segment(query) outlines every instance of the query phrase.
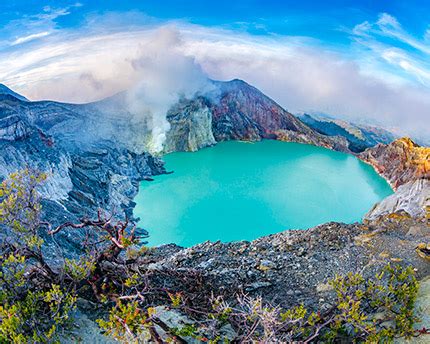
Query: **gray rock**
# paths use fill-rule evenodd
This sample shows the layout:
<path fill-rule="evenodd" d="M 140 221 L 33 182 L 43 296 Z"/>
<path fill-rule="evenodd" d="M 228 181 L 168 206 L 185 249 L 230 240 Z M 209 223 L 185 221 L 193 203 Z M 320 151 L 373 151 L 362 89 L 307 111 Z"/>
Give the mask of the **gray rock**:
<path fill-rule="evenodd" d="M 261 281 L 259 282 L 255 282 L 246 287 L 246 290 L 249 291 L 254 291 L 261 288 L 268 287 L 272 285 L 273 284 L 269 282 L 265 282 Z"/>
<path fill-rule="evenodd" d="M 0 140 L 16 141 L 17 140 L 23 139 L 29 136 L 31 132 L 31 128 L 17 115 L 13 115 L 0 119 Z"/>
<path fill-rule="evenodd" d="M 386 198 L 376 205 L 365 215 L 364 219 L 370 221 L 378 219 L 379 217 L 393 213 L 404 211 L 413 217 L 420 218 L 424 218 L 427 212 L 427 208 L 430 207 L 430 180 L 426 179 L 418 179 L 418 180 L 401 185 L 394 194 Z"/>

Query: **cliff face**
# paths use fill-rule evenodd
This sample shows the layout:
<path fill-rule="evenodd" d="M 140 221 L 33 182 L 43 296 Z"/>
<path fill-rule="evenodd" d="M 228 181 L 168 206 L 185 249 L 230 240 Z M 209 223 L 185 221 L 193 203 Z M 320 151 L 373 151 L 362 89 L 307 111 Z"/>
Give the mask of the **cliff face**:
<path fill-rule="evenodd" d="M 216 140 L 212 129 L 213 123 L 213 118 L 209 100 L 203 97 L 199 97 L 191 101 L 182 101 L 174 106 L 169 112 L 167 118 L 170 123 L 171 127 L 167 134 L 167 138 L 164 145 L 164 152 L 187 151 L 195 151 L 208 146 L 216 144 Z"/>
<path fill-rule="evenodd" d="M 395 193 L 375 205 L 365 216 L 365 220 L 370 221 L 377 220 L 383 216 L 392 214 L 405 212 L 415 219 L 426 219 L 430 214 L 430 179 L 416 179 L 418 180 L 408 182 L 400 186 Z"/>
<path fill-rule="evenodd" d="M 254 87 L 240 80 L 235 80 L 228 82 L 213 82 L 215 89 L 207 94 L 201 95 L 195 99 L 189 100 L 184 100 L 178 105 L 172 108 L 168 116 L 171 128 L 167 135 L 165 151 L 186 150 L 193 151 L 220 141 L 235 140 L 257 141 L 263 139 L 277 139 L 292 142 L 307 143 L 341 151 L 349 152 L 347 140 L 339 136 L 328 137 L 320 134 L 310 128 Z"/>
<path fill-rule="evenodd" d="M 13 172 L 28 167 L 46 172 L 49 177 L 42 189 L 43 197 L 51 203 L 58 203 L 51 215 L 78 216 L 89 214 L 98 207 L 119 212 L 126 211 L 130 215 L 133 204 L 132 200 L 137 192 L 139 181 L 155 174 L 164 173 L 163 162 L 147 153 L 136 153 L 109 137 L 102 138 L 103 131 L 95 135 L 98 129 L 96 117 L 89 116 L 86 106 L 78 106 L 53 102 L 35 102 L 23 101 L 8 94 L 0 96 L 0 180 Z"/>
<path fill-rule="evenodd" d="M 388 180 L 394 189 L 397 189 L 400 185 L 420 179 L 430 179 L 430 148 L 426 147 L 421 147 L 408 138 L 401 138 L 387 145 L 381 144 L 369 149 L 358 155 L 359 158 L 372 165 L 378 173 Z"/>

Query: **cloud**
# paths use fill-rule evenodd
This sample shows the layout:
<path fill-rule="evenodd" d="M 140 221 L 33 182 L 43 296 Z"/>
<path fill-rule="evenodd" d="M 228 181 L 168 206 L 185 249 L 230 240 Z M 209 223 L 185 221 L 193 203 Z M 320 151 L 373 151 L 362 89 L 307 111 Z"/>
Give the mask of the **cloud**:
<path fill-rule="evenodd" d="M 426 44 L 415 38 L 404 30 L 396 18 L 386 13 L 382 13 L 379 17 L 378 21 L 376 23 L 380 31 L 380 33 L 397 39 L 402 42 L 407 44 L 414 48 L 419 50 L 427 54 L 430 54 L 430 47 Z"/>
<path fill-rule="evenodd" d="M 31 50 L 19 45 L 12 51 L 0 53 L 0 73 L 4 82 L 32 99 L 51 99 L 76 102 L 94 101 L 126 89 L 132 89 L 129 109 L 149 119 L 153 128 L 160 128 L 159 132 L 153 131 L 154 148 L 158 149 L 168 125 L 164 118 L 167 106 L 184 95 L 189 97 L 205 85 L 206 77 L 223 80 L 241 78 L 253 84 L 292 112 L 324 112 L 354 120 L 377 122 L 390 127 L 399 127 L 411 135 L 429 136 L 430 91 L 428 87 L 428 67 L 423 49 L 417 55 L 388 43 L 387 40 L 411 39 L 394 17 L 382 16 L 375 22 L 368 21 L 358 25 L 349 32 L 355 44 L 344 51 L 333 51 L 308 37 L 254 36 L 241 32 L 193 25 L 183 22 L 172 22 L 167 27 L 145 17 L 140 18 L 144 24 L 127 25 L 124 13 L 118 22 L 111 12 L 108 18 L 91 18 L 87 26 L 78 31 L 58 30 L 41 41 L 34 43 Z"/>
<path fill-rule="evenodd" d="M 370 23 L 367 21 L 357 25 L 353 28 L 352 32 L 359 44 L 364 46 L 372 51 L 372 53 L 389 63 L 393 67 L 403 72 L 412 80 L 416 80 L 427 87 L 430 85 L 430 46 L 425 33 L 423 38 L 416 38 L 405 30 L 401 25 L 396 18 L 386 13 L 382 13 L 376 22 Z"/>
<path fill-rule="evenodd" d="M 22 37 L 17 38 L 16 40 L 11 43 L 12 46 L 22 44 L 37 39 L 48 36 L 51 33 L 48 31 L 43 31 L 45 32 L 41 32 L 29 35 Z"/>
<path fill-rule="evenodd" d="M 94 90 L 95 91 L 99 91 L 103 90 L 103 83 L 99 80 L 90 72 L 84 72 L 80 74 L 79 79 L 81 81 L 84 83 L 88 83 Z"/>
<path fill-rule="evenodd" d="M 8 45 L 11 46 L 15 46 L 42 38 L 52 34 L 57 28 L 57 24 L 56 20 L 61 17 L 71 14 L 71 10 L 82 6 L 82 4 L 77 2 L 77 3 L 64 7 L 58 7 L 44 6 L 41 12 L 34 14 L 27 14 L 23 15 L 18 19 L 12 20 L 0 30 L 0 36 L 13 36 Z M 2 47 L 0 41 L 0 50 Z"/>
<path fill-rule="evenodd" d="M 29 17 L 40 21 L 52 21 L 60 17 L 68 15 L 71 13 L 70 9 L 81 7 L 83 6 L 82 3 L 76 2 L 76 3 L 69 5 L 70 6 L 55 8 L 57 7 L 45 6 L 43 8 L 43 12 L 37 14 Z"/>

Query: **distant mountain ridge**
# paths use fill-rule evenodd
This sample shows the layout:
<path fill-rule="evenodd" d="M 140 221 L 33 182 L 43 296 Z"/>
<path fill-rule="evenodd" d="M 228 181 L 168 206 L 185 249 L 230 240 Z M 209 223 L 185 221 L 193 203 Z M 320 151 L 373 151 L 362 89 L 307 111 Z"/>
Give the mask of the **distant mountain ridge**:
<path fill-rule="evenodd" d="M 324 135 L 333 136 L 341 136 L 348 140 L 348 148 L 355 153 L 359 153 L 370 147 L 372 147 L 380 143 L 387 144 L 391 142 L 397 138 L 394 134 L 382 128 L 366 125 L 361 125 L 338 119 L 307 114 L 302 114 L 297 116 L 300 120 L 316 131 Z"/>
<path fill-rule="evenodd" d="M 193 99 L 181 101 L 170 109 L 167 117 L 172 127 L 167 136 L 165 151 L 194 150 L 222 141 L 231 140 L 240 140 L 257 141 L 263 139 L 275 139 L 312 144 L 346 152 L 348 151 L 346 140 L 341 137 L 329 137 L 316 132 L 254 87 L 241 80 L 236 79 L 228 82 L 214 81 L 215 90 L 208 94 L 199 95 Z"/>

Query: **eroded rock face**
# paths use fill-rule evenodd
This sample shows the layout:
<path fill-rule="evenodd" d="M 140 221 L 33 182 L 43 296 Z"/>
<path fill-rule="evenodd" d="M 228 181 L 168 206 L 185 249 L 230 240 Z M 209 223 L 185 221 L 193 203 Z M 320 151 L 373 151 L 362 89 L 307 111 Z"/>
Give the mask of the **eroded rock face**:
<path fill-rule="evenodd" d="M 390 182 L 391 186 L 396 189 L 401 185 L 419 179 L 430 179 L 430 148 L 426 147 L 421 147 L 408 138 L 401 138 L 387 145 L 381 144 L 369 149 L 358 155 L 360 159 L 364 160 L 373 166 L 377 172 Z"/>
<path fill-rule="evenodd" d="M 31 132 L 31 130 L 27 124 L 18 116 L 12 115 L 7 117 L 0 119 L 0 140 L 16 141 L 17 140 L 23 139 L 29 136 Z"/>
<path fill-rule="evenodd" d="M 217 141 L 234 140 L 258 140 L 262 138 L 275 138 L 275 131 L 283 129 L 284 130 L 299 131 L 303 132 L 309 129 L 301 122 L 255 88 L 240 80 L 234 80 L 228 83 L 218 84 L 220 89 L 220 95 L 214 99 L 212 103 L 213 117 L 213 130 Z"/>
<path fill-rule="evenodd" d="M 240 80 L 234 80 L 230 82 L 222 84 L 220 88 L 221 92 L 219 98 L 212 106 L 213 112 L 213 127 L 214 135 L 217 141 L 232 140 L 248 140 L 253 141 L 266 138 L 292 142 L 308 143 L 324 147 L 341 151 L 348 152 L 347 141 L 339 136 L 330 137 L 322 135 L 311 129 L 306 125 L 281 107 L 275 102 L 250 85 Z"/>
<path fill-rule="evenodd" d="M 379 217 L 394 213 L 405 212 L 415 218 L 424 219 L 430 211 L 430 179 L 417 179 L 417 180 L 406 183 L 400 186 L 395 193 L 378 203 L 365 215 L 364 219 L 370 221 L 378 219 Z"/>
<path fill-rule="evenodd" d="M 46 172 L 49 177 L 41 189 L 43 197 L 55 201 L 66 200 L 69 191 L 73 188 L 69 176 L 69 168 L 71 164 L 70 156 L 67 152 L 52 146 L 44 140 L 35 127 L 33 127 L 29 136 L 22 137 L 18 140 L 0 140 L 0 179 L 6 178 L 9 174 L 28 167 Z"/>
<path fill-rule="evenodd" d="M 101 114 L 97 112 L 92 113 L 86 105 L 80 106 L 50 102 L 32 102 L 20 100 L 9 94 L 4 95 L 0 94 L 0 181 L 11 173 L 25 168 L 29 168 L 44 172 L 49 176 L 41 188 L 44 215 L 54 225 L 85 216 L 93 217 L 99 207 L 120 216 L 126 215 L 132 219 L 133 200 L 138 190 L 138 183 L 147 177 L 164 172 L 163 161 L 144 152 L 138 153 L 131 150 L 114 136 L 105 135 L 107 131 L 100 118 Z M 58 239 L 63 243 L 68 254 L 79 253 L 84 231 L 61 234 Z M 47 253 L 54 261 L 56 251 L 51 249 L 56 246 L 47 238 Z"/>
<path fill-rule="evenodd" d="M 164 145 L 164 152 L 187 151 L 195 151 L 208 146 L 217 144 L 212 129 L 212 113 L 208 100 L 201 96 L 193 101 L 184 101 L 176 105 L 170 110 L 167 118 L 170 123 L 171 127 L 167 135 L 166 141 Z"/>

